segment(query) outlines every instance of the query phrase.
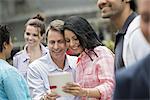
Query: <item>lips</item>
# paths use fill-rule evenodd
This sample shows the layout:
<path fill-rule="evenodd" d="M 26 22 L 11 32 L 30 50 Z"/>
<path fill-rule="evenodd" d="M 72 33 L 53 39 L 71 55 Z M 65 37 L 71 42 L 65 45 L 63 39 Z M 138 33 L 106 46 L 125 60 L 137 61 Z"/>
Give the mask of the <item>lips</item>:
<path fill-rule="evenodd" d="M 103 12 L 107 12 L 105 11 L 109 10 L 109 7 L 104 7 L 100 10 Z"/>
<path fill-rule="evenodd" d="M 62 50 L 56 51 L 53 50 L 52 52 L 58 55 L 61 54 L 62 54 Z"/>

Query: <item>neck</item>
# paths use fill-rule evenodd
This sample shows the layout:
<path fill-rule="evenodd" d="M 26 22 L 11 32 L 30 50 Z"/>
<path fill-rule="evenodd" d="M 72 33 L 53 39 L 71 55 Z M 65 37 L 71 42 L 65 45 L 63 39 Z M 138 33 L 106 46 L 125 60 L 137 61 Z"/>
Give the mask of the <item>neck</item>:
<path fill-rule="evenodd" d="M 38 46 L 34 47 L 27 47 L 27 52 L 30 58 L 30 63 L 39 58 L 42 56 L 42 51 L 40 47 L 41 46 Z"/>
<path fill-rule="evenodd" d="M 38 46 L 32 47 L 28 46 L 27 48 L 27 52 L 30 53 L 34 53 L 39 50 L 41 50 L 40 45 L 36 45 Z"/>
<path fill-rule="evenodd" d="M 65 55 L 60 59 L 54 59 L 52 58 L 54 62 L 59 68 L 63 70 L 64 69 L 66 56 Z"/>
<path fill-rule="evenodd" d="M 111 19 L 116 26 L 118 30 L 119 29 L 120 30 L 123 26 L 125 22 L 132 12 L 133 12 L 131 8 L 130 10 L 130 7 L 126 7 L 126 9 L 120 14 L 116 16 L 115 16 Z"/>
<path fill-rule="evenodd" d="M 6 55 L 5 57 L 4 53 L 0 52 L 0 59 L 6 60 Z"/>

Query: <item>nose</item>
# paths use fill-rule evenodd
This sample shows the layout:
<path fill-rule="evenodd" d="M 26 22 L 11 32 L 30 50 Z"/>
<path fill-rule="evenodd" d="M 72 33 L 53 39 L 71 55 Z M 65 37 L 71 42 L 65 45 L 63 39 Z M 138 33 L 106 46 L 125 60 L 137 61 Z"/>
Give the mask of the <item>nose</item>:
<path fill-rule="evenodd" d="M 73 47 L 75 45 L 75 41 L 73 40 L 71 40 L 70 43 L 70 47 Z"/>
<path fill-rule="evenodd" d="M 58 44 L 57 41 L 54 45 L 54 49 L 58 49 Z"/>
<path fill-rule="evenodd" d="M 107 0 L 98 0 L 97 3 L 97 8 L 98 6 L 101 10 L 102 8 L 105 4 L 106 4 Z"/>
<path fill-rule="evenodd" d="M 33 37 L 34 36 L 30 35 L 28 36 L 29 40 L 32 40 Z"/>

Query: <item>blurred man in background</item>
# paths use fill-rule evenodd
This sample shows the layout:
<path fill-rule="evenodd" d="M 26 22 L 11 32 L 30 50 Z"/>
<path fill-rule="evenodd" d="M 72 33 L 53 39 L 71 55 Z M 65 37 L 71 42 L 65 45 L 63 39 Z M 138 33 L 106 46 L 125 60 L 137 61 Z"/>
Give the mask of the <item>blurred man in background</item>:
<path fill-rule="evenodd" d="M 145 58 L 133 65 L 132 66 L 132 67 L 118 71 L 116 75 L 116 87 L 114 95 L 114 100 L 123 99 L 130 99 L 149 100 L 150 98 L 150 54 L 148 54 Z M 143 33 L 147 41 L 148 42 L 150 47 L 150 8 L 149 10 L 150 4 L 150 0 L 137 0 L 139 14 L 141 15 L 140 26 Z"/>
<path fill-rule="evenodd" d="M 118 30 L 117 35 L 116 33 L 115 50 L 115 65 L 116 69 L 119 69 L 125 67 L 134 63 L 140 60 L 144 57 L 149 53 L 150 53 L 150 48 L 143 35 L 140 29 L 140 20 L 139 16 L 137 16 L 136 12 L 134 12 L 136 8 L 136 5 L 134 0 L 98 0 L 97 3 L 97 5 L 100 9 L 102 18 L 108 18 L 114 23 Z"/>

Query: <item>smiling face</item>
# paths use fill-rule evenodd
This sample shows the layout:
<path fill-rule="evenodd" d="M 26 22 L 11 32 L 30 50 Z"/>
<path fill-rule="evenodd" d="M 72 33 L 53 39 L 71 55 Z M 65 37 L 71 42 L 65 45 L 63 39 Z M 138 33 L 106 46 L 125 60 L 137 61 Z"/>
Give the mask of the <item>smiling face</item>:
<path fill-rule="evenodd" d="M 101 14 L 102 18 L 111 18 L 119 15 L 123 12 L 125 4 L 125 2 L 124 1 L 126 0 L 122 1 L 123 0 L 97 0 L 97 5 L 101 11 Z"/>
<path fill-rule="evenodd" d="M 63 36 L 59 31 L 53 30 L 49 30 L 48 35 L 48 46 L 52 59 L 54 59 L 58 60 L 64 57 L 65 55 L 66 50 L 66 46 L 65 41 Z"/>
<path fill-rule="evenodd" d="M 80 54 L 83 50 L 81 46 L 80 47 L 80 43 L 78 39 L 77 40 L 77 36 L 71 31 L 66 29 L 64 31 L 65 39 L 67 47 L 73 51 L 76 55 Z"/>
<path fill-rule="evenodd" d="M 42 37 L 40 33 L 39 34 L 40 30 L 38 27 L 30 26 L 32 25 L 27 25 L 25 30 L 24 37 L 25 41 L 27 45 L 32 47 L 35 46 L 39 45 L 41 43 Z"/>

